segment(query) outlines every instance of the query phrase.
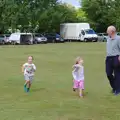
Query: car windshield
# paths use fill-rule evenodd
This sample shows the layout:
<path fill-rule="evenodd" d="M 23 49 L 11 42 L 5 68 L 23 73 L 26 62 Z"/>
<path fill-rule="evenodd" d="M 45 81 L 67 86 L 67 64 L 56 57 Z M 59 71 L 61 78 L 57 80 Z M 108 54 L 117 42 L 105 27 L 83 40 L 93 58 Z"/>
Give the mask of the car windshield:
<path fill-rule="evenodd" d="M 119 31 L 117 34 L 118 35 L 120 35 Z"/>
<path fill-rule="evenodd" d="M 90 29 L 89 30 L 85 30 L 86 34 L 96 34 L 94 30 Z"/>
<path fill-rule="evenodd" d="M 102 34 L 105 36 L 108 36 L 108 34 L 106 33 Z"/>
<path fill-rule="evenodd" d="M 3 39 L 4 35 L 0 35 L 0 37 L 2 37 Z"/>
<path fill-rule="evenodd" d="M 44 36 L 40 34 L 36 34 L 35 37 L 42 37 Z"/>

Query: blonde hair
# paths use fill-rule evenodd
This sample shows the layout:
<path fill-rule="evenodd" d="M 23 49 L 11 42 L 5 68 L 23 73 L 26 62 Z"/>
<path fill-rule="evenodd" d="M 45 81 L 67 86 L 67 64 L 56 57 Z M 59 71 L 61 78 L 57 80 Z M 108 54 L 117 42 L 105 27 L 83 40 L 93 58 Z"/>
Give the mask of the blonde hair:
<path fill-rule="evenodd" d="M 78 64 L 79 61 L 83 59 L 79 56 L 75 59 L 75 64 Z"/>

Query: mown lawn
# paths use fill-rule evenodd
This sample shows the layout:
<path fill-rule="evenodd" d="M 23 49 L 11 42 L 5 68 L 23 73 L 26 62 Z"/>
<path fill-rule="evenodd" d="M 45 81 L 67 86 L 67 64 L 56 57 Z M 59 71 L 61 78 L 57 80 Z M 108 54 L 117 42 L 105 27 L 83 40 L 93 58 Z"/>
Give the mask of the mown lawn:
<path fill-rule="evenodd" d="M 48 44 L 44 45 L 22 46 L 1 46 L 0 49 L 0 110 L 0 120 L 120 120 L 120 96 L 115 96 L 110 92 L 111 90 L 109 86 L 108 81 L 106 77 L 104 67 L 105 69 L 104 63 L 106 51 L 105 53 L 105 43 L 64 43 L 60 44 Z M 74 63 L 74 59 L 79 55 L 83 57 L 84 61 L 85 71 L 85 89 L 86 95 L 84 99 L 80 99 L 77 94 L 72 91 L 72 80 L 71 71 L 72 71 L 71 67 Z M 28 94 L 24 92 L 23 87 L 24 81 L 23 76 L 21 72 L 21 66 L 27 59 L 27 55 L 33 55 L 35 60 L 34 61 L 37 67 L 35 78 L 32 87 L 31 92 Z"/>

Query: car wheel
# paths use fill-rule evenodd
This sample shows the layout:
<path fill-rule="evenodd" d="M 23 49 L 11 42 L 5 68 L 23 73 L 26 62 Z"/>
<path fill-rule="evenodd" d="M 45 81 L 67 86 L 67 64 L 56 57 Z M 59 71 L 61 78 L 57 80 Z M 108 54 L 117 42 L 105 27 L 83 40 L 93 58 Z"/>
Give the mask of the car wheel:
<path fill-rule="evenodd" d="M 38 44 L 37 39 L 36 41 L 35 39 L 34 44 Z"/>
<path fill-rule="evenodd" d="M 52 40 L 52 43 L 55 43 L 55 40 Z"/>
<path fill-rule="evenodd" d="M 2 44 L 3 45 L 5 45 L 5 41 L 3 39 Z"/>

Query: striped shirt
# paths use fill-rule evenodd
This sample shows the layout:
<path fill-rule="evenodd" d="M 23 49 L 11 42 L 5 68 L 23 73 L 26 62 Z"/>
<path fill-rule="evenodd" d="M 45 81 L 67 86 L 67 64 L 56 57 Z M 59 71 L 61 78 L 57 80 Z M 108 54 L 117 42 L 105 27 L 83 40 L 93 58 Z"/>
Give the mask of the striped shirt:
<path fill-rule="evenodd" d="M 115 56 L 120 55 L 120 36 L 116 35 L 114 39 L 113 39 L 109 37 L 107 39 L 107 47 L 106 45 L 107 49 L 107 56 Z"/>

